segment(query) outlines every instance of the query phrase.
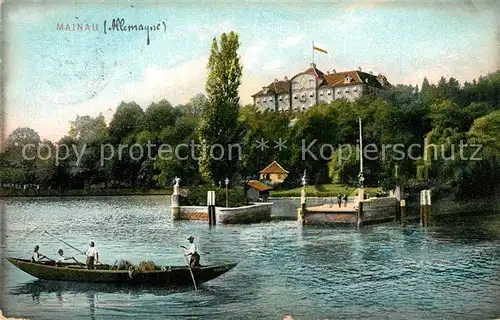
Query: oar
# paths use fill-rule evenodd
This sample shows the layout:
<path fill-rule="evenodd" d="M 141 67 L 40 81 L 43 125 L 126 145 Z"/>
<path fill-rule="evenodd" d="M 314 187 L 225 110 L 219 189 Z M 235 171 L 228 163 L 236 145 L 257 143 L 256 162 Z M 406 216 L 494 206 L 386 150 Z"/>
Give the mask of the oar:
<path fill-rule="evenodd" d="M 195 280 L 194 275 L 190 266 L 189 261 L 188 261 L 184 251 L 183 250 L 183 255 L 184 257 L 190 272 L 192 279 L 195 290 L 196 292 L 197 290 L 197 288 Z M 182 249 L 182 246 L 181 247 Z"/>
<path fill-rule="evenodd" d="M 72 256 L 72 260 L 73 260 L 78 264 L 83 266 L 86 265 L 82 263 L 77 260 L 73 257 Z"/>
<path fill-rule="evenodd" d="M 50 236 L 63 243 L 77 251 L 79 253 L 83 255 L 87 255 L 86 254 L 73 246 L 66 242 L 58 238 L 51 234 L 47 231 L 45 229 L 44 233 Z"/>
<path fill-rule="evenodd" d="M 63 243 L 77 251 L 79 253 L 86 256 L 86 253 L 85 253 L 81 251 L 75 247 L 64 241 L 51 234 L 46 230 L 45 229 L 44 233 Z M 102 262 L 98 260 L 95 261 L 98 262 L 102 264 Z"/>

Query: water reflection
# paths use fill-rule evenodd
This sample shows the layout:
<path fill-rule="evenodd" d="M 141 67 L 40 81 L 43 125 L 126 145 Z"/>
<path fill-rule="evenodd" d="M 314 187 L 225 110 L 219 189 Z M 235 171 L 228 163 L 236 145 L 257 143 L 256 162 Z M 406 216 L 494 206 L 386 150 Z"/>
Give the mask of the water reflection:
<path fill-rule="evenodd" d="M 89 303 L 90 315 L 91 320 L 95 320 L 95 308 L 96 310 L 95 301 L 95 297 L 96 293 L 92 292 L 87 292 L 86 296 Z M 60 295 L 60 293 L 58 290 L 58 294 Z"/>
<path fill-rule="evenodd" d="M 192 287 L 172 287 L 137 285 L 117 284 L 95 283 L 72 282 L 66 281 L 36 280 L 12 288 L 9 293 L 13 295 L 30 295 L 33 297 L 33 301 L 39 302 L 40 294 L 51 293 L 56 293 L 58 300 L 62 302 L 62 297 L 63 293 L 85 293 L 89 298 L 88 294 L 101 293 L 141 294 L 146 293 L 161 296 L 166 296 L 174 293 L 192 291 Z"/>
<path fill-rule="evenodd" d="M 113 261 L 118 258 L 130 260 L 135 256 L 134 264 L 147 259 L 159 264 L 182 265 L 186 263 L 179 249 L 188 235 L 194 235 L 202 252 L 202 264 L 238 261 L 238 267 L 194 291 L 192 287 L 178 288 L 46 281 L 34 280 L 9 264 L 5 271 L 9 280 L 8 306 L 12 315 L 40 319 L 113 319 L 146 317 L 156 319 L 281 319 L 288 312 L 298 319 L 364 319 L 368 318 L 427 319 L 459 318 L 478 319 L 493 318 L 499 314 L 500 262 L 500 216 L 446 221 L 433 221 L 432 227 L 421 229 L 419 221 L 409 221 L 406 228 L 394 223 L 365 227 L 360 229 L 302 226 L 294 221 L 283 221 L 259 224 L 208 227 L 207 223 L 171 221 L 165 198 L 124 198 L 98 199 L 26 202 L 12 201 L 8 213 L 9 255 L 19 256 L 34 243 L 43 244 L 44 252 L 57 252 L 61 244 L 30 230 L 30 225 L 50 225 L 56 230 L 65 230 L 59 236 L 72 244 L 85 246 L 89 238 L 99 243 L 102 256 Z M 276 214 L 296 217 L 296 203 L 283 201 L 273 208 Z"/>

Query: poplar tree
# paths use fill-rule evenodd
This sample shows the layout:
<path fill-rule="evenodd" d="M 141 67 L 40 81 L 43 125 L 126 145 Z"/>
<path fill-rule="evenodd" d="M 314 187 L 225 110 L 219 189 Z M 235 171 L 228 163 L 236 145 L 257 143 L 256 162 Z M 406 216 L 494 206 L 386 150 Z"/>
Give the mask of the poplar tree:
<path fill-rule="evenodd" d="M 199 161 L 199 168 L 202 179 L 206 182 L 216 184 L 227 177 L 231 178 L 236 171 L 238 158 L 238 152 L 236 147 L 232 148 L 230 146 L 238 142 L 239 130 L 238 122 L 239 106 L 239 99 L 238 90 L 242 73 L 242 68 L 237 51 L 240 45 L 236 32 L 230 32 L 229 34 L 223 33 L 220 38 L 220 44 L 215 37 L 212 42 L 208 67 L 209 71 L 206 83 L 207 103 L 202 112 L 198 130 L 201 147 Z M 230 160 L 230 149 L 232 152 Z"/>

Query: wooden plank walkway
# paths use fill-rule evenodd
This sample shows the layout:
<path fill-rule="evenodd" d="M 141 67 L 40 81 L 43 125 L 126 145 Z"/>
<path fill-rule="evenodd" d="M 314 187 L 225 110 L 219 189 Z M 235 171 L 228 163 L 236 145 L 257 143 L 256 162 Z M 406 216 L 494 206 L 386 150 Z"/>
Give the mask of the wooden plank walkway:
<path fill-rule="evenodd" d="M 309 207 L 306 208 L 307 212 L 316 213 L 357 213 L 357 207 L 354 206 L 354 203 L 347 203 L 347 206 L 344 206 L 344 204 L 340 207 L 336 204 L 325 204 L 317 206 L 313 206 Z"/>

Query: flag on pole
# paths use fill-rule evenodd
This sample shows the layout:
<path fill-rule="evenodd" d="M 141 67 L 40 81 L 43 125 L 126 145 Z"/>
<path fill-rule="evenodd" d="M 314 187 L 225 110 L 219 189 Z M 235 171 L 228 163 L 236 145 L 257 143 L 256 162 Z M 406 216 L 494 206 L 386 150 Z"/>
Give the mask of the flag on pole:
<path fill-rule="evenodd" d="M 327 50 L 322 48 L 318 46 L 313 44 L 313 50 L 315 50 L 323 53 L 328 54 Z"/>

